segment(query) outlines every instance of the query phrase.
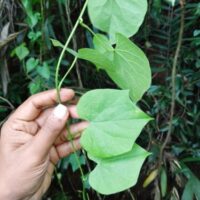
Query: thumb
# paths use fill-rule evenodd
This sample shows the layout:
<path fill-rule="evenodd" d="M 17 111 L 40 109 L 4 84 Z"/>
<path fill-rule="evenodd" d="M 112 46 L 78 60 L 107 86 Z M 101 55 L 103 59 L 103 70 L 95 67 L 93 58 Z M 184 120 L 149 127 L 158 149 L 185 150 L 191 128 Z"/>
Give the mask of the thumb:
<path fill-rule="evenodd" d="M 54 109 L 47 119 L 43 126 L 42 126 L 40 130 L 34 138 L 32 146 L 33 150 L 36 154 L 36 155 L 40 155 L 42 158 L 46 156 L 49 152 L 56 139 L 62 131 L 66 123 L 69 116 L 69 113 L 67 107 L 61 104 L 58 105 L 58 106 L 54 108 Z"/>

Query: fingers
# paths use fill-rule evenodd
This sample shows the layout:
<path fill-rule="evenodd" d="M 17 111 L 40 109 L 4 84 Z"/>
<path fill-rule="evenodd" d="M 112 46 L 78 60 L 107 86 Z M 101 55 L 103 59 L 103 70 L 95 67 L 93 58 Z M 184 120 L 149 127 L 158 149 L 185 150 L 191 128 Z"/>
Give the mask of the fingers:
<path fill-rule="evenodd" d="M 80 149 L 81 148 L 80 139 L 78 139 L 80 138 L 76 139 L 70 142 L 66 142 L 62 144 L 57 146 L 58 147 L 53 146 L 50 151 L 50 158 L 51 164 L 52 162 L 55 166 L 56 165 L 60 159 L 66 157 L 72 153 Z"/>
<path fill-rule="evenodd" d="M 15 120 L 9 122 L 11 122 L 10 127 L 13 129 L 11 130 L 18 131 L 19 131 L 27 133 L 31 135 L 35 135 L 37 132 L 39 128 L 37 123 L 33 121 L 29 122 L 15 119 Z"/>
<path fill-rule="evenodd" d="M 35 121 L 37 122 L 40 127 L 42 127 L 42 126 L 48 117 L 51 112 L 52 112 L 53 108 L 49 108 L 45 110 L 44 110 Z M 70 105 L 72 106 L 68 106 L 68 110 L 71 118 L 73 118 L 78 119 L 79 117 L 77 111 L 77 106 L 75 105 Z"/>
<path fill-rule="evenodd" d="M 89 123 L 85 121 L 83 122 L 77 123 L 70 126 L 70 133 L 73 138 L 75 138 L 79 137 L 82 132 L 88 127 Z M 67 141 L 69 141 L 70 137 L 69 139 L 69 134 L 67 130 L 66 129 L 65 127 L 62 132 L 56 140 L 54 144 L 57 145 L 64 143 Z"/>
<path fill-rule="evenodd" d="M 46 120 L 49 116 L 53 110 L 55 108 L 51 107 L 53 108 L 48 108 L 43 111 L 37 118 L 36 120 L 35 120 L 40 127 L 42 127 Z"/>
<path fill-rule="evenodd" d="M 41 196 L 43 196 L 46 192 L 50 186 L 52 178 L 53 173 L 55 168 L 54 164 L 50 162 L 48 167 L 47 170 L 46 175 L 43 182 L 42 187 L 43 185 L 42 190 L 42 194 L 41 194 L 40 198 L 34 198 L 37 199 L 41 199 Z"/>
<path fill-rule="evenodd" d="M 51 148 L 55 141 L 58 136 L 62 131 L 63 130 L 69 116 L 69 113 L 67 107 L 63 105 L 59 104 L 50 114 L 46 121 L 42 127 L 34 138 L 31 145 L 32 151 L 36 154 L 40 155 L 40 158 L 43 158 L 47 156 Z"/>
<path fill-rule="evenodd" d="M 72 105 L 68 107 L 69 112 L 71 117 L 76 119 L 80 118 L 79 117 L 77 110 L 77 106 L 76 105 Z"/>
<path fill-rule="evenodd" d="M 51 164 L 52 162 L 55 167 L 56 165 L 60 159 L 56 148 L 54 145 L 50 150 L 50 158 Z"/>
<path fill-rule="evenodd" d="M 45 108 L 55 105 L 57 101 L 57 95 L 56 90 L 51 90 L 43 92 L 32 96 L 19 107 L 14 113 L 11 117 L 26 121 L 31 121 L 35 119 L 41 112 Z M 74 97 L 74 91 L 70 89 L 61 89 L 60 94 L 62 103 L 70 100 Z"/>
<path fill-rule="evenodd" d="M 31 199 L 42 199 L 42 197 L 46 192 L 50 186 L 52 178 L 53 172 L 54 172 L 54 168 L 55 168 L 53 164 L 50 162 L 48 167 L 47 170 L 46 174 L 42 183 L 40 187 L 34 195 L 34 196 L 31 197 Z"/>
<path fill-rule="evenodd" d="M 71 142 L 68 142 L 60 145 L 56 147 L 56 148 L 59 158 L 63 158 L 76 151 L 80 149 L 81 148 L 80 139 L 76 139 Z"/>

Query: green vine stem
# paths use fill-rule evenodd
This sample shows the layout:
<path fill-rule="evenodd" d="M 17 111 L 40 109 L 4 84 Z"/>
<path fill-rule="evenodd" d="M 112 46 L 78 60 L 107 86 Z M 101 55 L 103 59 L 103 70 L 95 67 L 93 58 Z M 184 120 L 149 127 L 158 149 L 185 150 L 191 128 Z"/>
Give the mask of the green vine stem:
<path fill-rule="evenodd" d="M 90 0 L 86 0 L 83 7 L 81 12 L 71 32 L 68 38 L 60 55 L 56 68 L 55 80 L 55 84 L 57 92 L 57 99 L 60 104 L 61 102 L 60 96 L 59 81 L 59 74 L 61 62 L 65 53 L 66 49 L 67 49 L 70 42 L 73 37 L 74 34 L 79 24 L 82 19 L 82 17 L 87 7 L 88 1 Z"/>
<path fill-rule="evenodd" d="M 75 65 L 78 58 L 77 56 L 76 56 L 73 61 L 71 65 L 66 73 L 60 82 L 58 86 L 59 92 L 61 88 L 64 81 L 67 77 L 68 75 L 71 71 Z"/>
<path fill-rule="evenodd" d="M 131 199 L 134 200 L 135 200 L 135 199 L 130 189 L 127 190 L 129 194 Z"/>
<path fill-rule="evenodd" d="M 64 81 L 75 65 L 78 58 L 77 55 L 74 59 L 71 65 L 66 73 L 59 83 L 59 73 L 62 60 L 64 56 L 65 52 L 68 47 L 69 44 L 73 38 L 73 36 L 78 26 L 82 20 L 82 17 L 87 7 L 88 1 L 90 0 L 86 0 L 79 16 L 68 38 L 63 48 L 58 61 L 56 68 L 55 81 L 55 85 L 57 93 L 57 99 L 59 103 L 61 103 L 60 92 L 60 90 Z M 75 158 L 77 163 L 79 167 L 80 172 L 82 177 L 83 188 L 82 195 L 83 200 L 88 200 L 89 198 L 87 194 L 86 193 L 84 184 L 85 180 L 83 171 L 78 157 L 76 153 L 76 149 L 74 145 L 72 136 L 68 127 L 69 127 L 67 124 L 67 129 L 69 136 L 69 138 L 68 138 L 72 146 L 73 150 L 75 154 Z"/>
<path fill-rule="evenodd" d="M 94 36 L 95 36 L 95 34 L 89 26 L 87 25 L 81 20 L 80 22 L 79 22 L 81 26 L 87 30 Z"/>

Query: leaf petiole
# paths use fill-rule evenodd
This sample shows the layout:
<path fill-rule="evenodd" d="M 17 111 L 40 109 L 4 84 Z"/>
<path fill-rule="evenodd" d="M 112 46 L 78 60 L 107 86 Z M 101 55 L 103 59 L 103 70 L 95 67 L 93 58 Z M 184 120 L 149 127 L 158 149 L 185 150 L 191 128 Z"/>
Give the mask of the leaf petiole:
<path fill-rule="evenodd" d="M 94 36 L 95 36 L 94 30 L 93 32 L 92 30 L 89 26 L 84 23 L 82 19 L 79 21 L 79 23 L 80 25 L 87 30 Z"/>

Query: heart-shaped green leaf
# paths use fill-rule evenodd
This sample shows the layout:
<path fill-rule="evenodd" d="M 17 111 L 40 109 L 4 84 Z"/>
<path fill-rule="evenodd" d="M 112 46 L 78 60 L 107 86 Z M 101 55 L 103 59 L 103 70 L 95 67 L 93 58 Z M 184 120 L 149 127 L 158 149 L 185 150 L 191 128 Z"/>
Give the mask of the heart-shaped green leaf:
<path fill-rule="evenodd" d="M 151 118 L 138 108 L 130 99 L 128 90 L 101 89 L 97 89 L 86 93 L 80 100 L 78 104 L 78 114 L 82 119 L 90 121 L 90 125 L 83 133 L 81 139 L 81 143 L 83 147 L 87 152 L 93 156 L 101 158 L 111 157 L 125 153 L 131 150 L 134 143 L 143 128 L 146 124 Z"/>
<path fill-rule="evenodd" d="M 45 79 L 49 80 L 50 76 L 50 69 L 47 63 L 45 62 L 44 61 L 43 66 L 38 66 L 37 69 L 38 74 L 44 78 Z"/>
<path fill-rule="evenodd" d="M 115 41 L 115 35 L 116 33 L 120 33 L 128 37 L 132 36 L 133 35 L 137 32 L 143 21 L 147 10 L 147 0 L 126 0 L 122 2 L 122 0 L 89 0 L 88 7 L 89 14 L 92 24 L 97 28 L 108 33 L 109 33 L 112 43 L 116 42 Z"/>
<path fill-rule="evenodd" d="M 104 69 L 115 83 L 122 89 L 129 89 L 131 98 L 136 102 L 140 100 L 145 91 L 150 87 L 151 81 L 151 72 L 148 60 L 143 51 L 124 36 L 120 34 L 117 34 L 117 42 L 116 47 L 114 50 L 106 37 L 97 34 L 94 38 L 94 43 L 95 49 L 81 49 L 78 53 L 80 58 L 90 61 L 95 64 L 99 68 Z"/>
<path fill-rule="evenodd" d="M 20 60 L 26 59 L 24 58 L 28 56 L 30 52 L 29 52 L 28 48 L 27 48 L 25 43 L 23 43 L 21 44 L 13 50 L 12 54 L 16 54 L 19 59 Z"/>
<path fill-rule="evenodd" d="M 142 148 L 138 145 L 134 143 L 132 150 L 125 154 L 118 156 L 110 158 L 103 158 L 101 159 L 95 158 L 89 155 L 89 158 L 97 163 L 97 165 L 95 169 L 90 173 L 89 178 L 89 182 L 92 188 L 93 188 L 100 193 L 103 194 L 107 195 L 115 193 L 120 192 L 131 187 L 137 183 L 138 178 L 140 170 L 144 161 L 149 154 L 149 153 Z"/>
<path fill-rule="evenodd" d="M 26 63 L 27 74 L 28 73 L 32 71 L 37 67 L 39 63 L 39 59 L 36 59 L 32 57 L 28 59 Z"/>

